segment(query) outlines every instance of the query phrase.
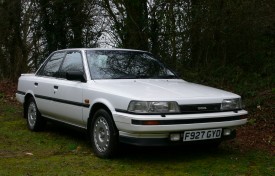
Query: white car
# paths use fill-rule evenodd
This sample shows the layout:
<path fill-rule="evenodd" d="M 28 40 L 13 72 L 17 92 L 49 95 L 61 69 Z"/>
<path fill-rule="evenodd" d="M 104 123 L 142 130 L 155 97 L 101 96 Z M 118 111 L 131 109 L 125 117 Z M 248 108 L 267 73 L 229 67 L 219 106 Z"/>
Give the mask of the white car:
<path fill-rule="evenodd" d="M 19 80 L 16 96 L 19 102 L 23 103 L 24 115 L 27 119 L 28 128 L 34 132 L 43 129 L 47 119 L 58 121 L 87 130 L 95 155 L 104 158 L 112 157 L 117 151 L 119 142 L 137 145 L 148 146 L 175 145 L 189 143 L 195 141 L 208 141 L 216 144 L 224 139 L 235 138 L 235 128 L 246 123 L 247 111 L 242 109 L 240 96 L 229 92 L 185 81 L 176 76 L 176 74 L 161 63 L 150 53 L 144 51 L 121 49 L 91 49 L 81 48 L 60 50 L 52 53 L 41 66 L 35 74 L 22 74 Z"/>

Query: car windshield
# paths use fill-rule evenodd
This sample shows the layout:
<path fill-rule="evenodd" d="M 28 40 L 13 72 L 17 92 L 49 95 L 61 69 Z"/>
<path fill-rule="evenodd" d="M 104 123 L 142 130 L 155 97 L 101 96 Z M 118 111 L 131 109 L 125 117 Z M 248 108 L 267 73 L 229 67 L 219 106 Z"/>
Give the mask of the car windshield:
<path fill-rule="evenodd" d="M 150 53 L 135 51 L 111 50 L 88 50 L 86 53 L 89 66 L 90 72 L 92 79 L 169 79 L 178 78 L 175 74 L 168 69 L 161 63 L 153 57 Z"/>

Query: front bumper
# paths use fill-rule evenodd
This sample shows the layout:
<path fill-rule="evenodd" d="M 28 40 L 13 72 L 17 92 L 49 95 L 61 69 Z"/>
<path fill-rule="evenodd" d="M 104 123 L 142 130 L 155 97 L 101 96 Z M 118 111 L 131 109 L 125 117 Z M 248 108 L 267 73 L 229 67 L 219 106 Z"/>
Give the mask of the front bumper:
<path fill-rule="evenodd" d="M 117 112 L 113 113 L 114 120 L 117 127 L 119 131 L 120 141 L 126 143 L 137 145 L 161 145 L 180 144 L 184 142 L 180 141 L 172 142 L 169 137 L 171 133 L 178 133 L 183 134 L 184 131 L 189 130 L 198 130 L 219 128 L 226 129 L 231 129 L 232 133 L 226 136 L 222 136 L 219 140 L 231 139 L 235 137 L 235 131 L 234 129 L 238 126 L 246 124 L 247 120 L 244 115 L 247 115 L 247 111 L 241 110 L 237 112 L 221 112 L 215 113 L 193 114 L 183 114 L 160 116 L 162 115 L 140 115 L 123 113 Z M 139 124 L 136 122 L 149 121 L 151 120 L 154 121 L 159 121 L 161 125 L 145 125 Z"/>
<path fill-rule="evenodd" d="M 222 135 L 222 137 L 218 139 L 214 139 L 204 140 L 193 141 L 183 142 L 183 138 L 181 137 L 182 138 L 178 141 L 171 141 L 168 134 L 168 137 L 161 137 L 161 139 L 158 135 L 158 137 L 139 137 L 127 136 L 127 134 L 121 132 L 119 138 L 120 142 L 133 145 L 140 146 L 161 146 L 180 145 L 187 145 L 196 143 L 217 142 L 233 139 L 236 137 L 236 130 L 232 130 L 231 134 L 229 135 Z"/>

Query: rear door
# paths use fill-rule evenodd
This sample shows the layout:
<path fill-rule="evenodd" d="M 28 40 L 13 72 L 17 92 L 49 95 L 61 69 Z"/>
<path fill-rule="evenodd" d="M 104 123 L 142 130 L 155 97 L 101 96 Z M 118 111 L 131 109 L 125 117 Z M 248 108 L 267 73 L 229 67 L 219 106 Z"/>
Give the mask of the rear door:
<path fill-rule="evenodd" d="M 52 96 L 54 92 L 53 89 L 53 84 L 56 80 L 58 75 L 58 71 L 61 65 L 63 59 L 65 55 L 65 52 L 55 52 L 57 53 L 53 53 L 43 66 L 40 69 L 37 73 L 36 76 L 32 82 L 33 89 L 37 105 L 40 112 L 45 116 L 52 116 L 53 114 L 53 106 Z"/>

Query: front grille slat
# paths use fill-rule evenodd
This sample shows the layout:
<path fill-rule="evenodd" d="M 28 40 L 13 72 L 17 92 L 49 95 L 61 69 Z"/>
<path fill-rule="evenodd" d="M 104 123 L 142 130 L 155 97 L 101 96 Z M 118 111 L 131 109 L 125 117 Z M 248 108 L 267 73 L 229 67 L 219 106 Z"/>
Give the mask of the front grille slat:
<path fill-rule="evenodd" d="M 158 125 L 171 125 L 186 124 L 203 123 L 208 123 L 225 122 L 230 121 L 241 120 L 241 116 L 234 116 L 232 117 L 226 117 L 208 118 L 190 119 L 172 120 L 158 120 Z M 137 125 L 152 125 L 145 122 L 149 121 L 147 120 L 136 120 L 132 119 L 132 124 Z"/>
<path fill-rule="evenodd" d="M 221 104 L 219 103 L 215 103 L 217 104 L 202 104 L 186 105 L 180 105 L 181 114 L 182 113 L 206 113 L 217 112 L 221 112 L 221 108 L 220 110 Z"/>

